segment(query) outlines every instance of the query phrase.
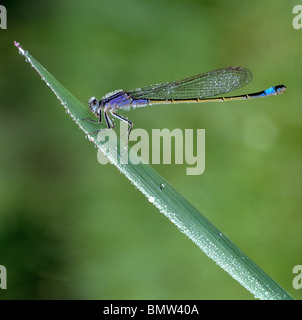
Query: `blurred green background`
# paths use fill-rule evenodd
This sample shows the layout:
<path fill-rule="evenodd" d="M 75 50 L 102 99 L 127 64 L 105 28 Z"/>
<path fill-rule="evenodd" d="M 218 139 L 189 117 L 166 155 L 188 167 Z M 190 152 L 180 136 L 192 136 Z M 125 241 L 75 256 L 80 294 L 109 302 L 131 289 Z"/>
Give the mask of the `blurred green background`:
<path fill-rule="evenodd" d="M 206 170 L 201 176 L 186 176 L 186 165 L 156 165 L 152 166 L 253 260 L 295 298 L 301 299 L 302 291 L 293 289 L 293 267 L 302 263 L 301 245 L 302 207 L 301 139 L 302 135 L 301 84 L 302 30 L 293 29 L 293 8 L 297 1 L 228 1 L 166 0 L 144 1 L 135 0 L 79 1 L 10 1 L 0 3 L 6 6 L 8 17 L 8 30 L 0 30 L 0 137 L 1 143 L 0 176 L 0 264 L 8 269 L 8 290 L 0 290 L 0 299 L 253 299 L 252 295 L 207 257 L 154 207 L 111 165 L 101 166 L 97 160 L 97 151 L 69 117 L 50 90 L 13 46 L 13 40 L 17 41 L 80 100 L 86 103 L 92 95 L 100 98 L 108 92 L 121 88 L 127 90 L 151 84 L 174 80 L 230 65 L 248 67 L 254 74 L 253 82 L 237 93 L 258 91 L 280 83 L 288 87 L 284 95 L 262 99 L 213 104 L 157 106 L 120 113 L 132 120 L 136 128 L 153 129 L 196 128 L 206 129 Z"/>

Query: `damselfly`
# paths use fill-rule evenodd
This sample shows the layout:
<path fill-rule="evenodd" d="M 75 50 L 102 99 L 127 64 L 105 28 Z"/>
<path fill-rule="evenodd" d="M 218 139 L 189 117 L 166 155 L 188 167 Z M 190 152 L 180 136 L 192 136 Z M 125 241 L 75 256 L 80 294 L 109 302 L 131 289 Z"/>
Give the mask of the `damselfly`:
<path fill-rule="evenodd" d="M 252 73 L 246 68 L 232 66 L 216 70 L 190 77 L 177 81 L 152 85 L 130 91 L 118 90 L 108 94 L 98 101 L 94 96 L 89 101 L 90 110 L 100 119 L 98 121 L 89 119 L 85 120 L 102 123 L 102 112 L 108 129 L 115 128 L 114 123 L 109 114 L 125 122 L 129 125 L 128 134 L 128 139 L 133 127 L 133 123 L 115 112 L 119 109 L 128 110 L 132 107 L 143 107 L 155 104 L 184 103 L 194 103 L 238 100 L 263 97 L 281 94 L 286 90 L 286 86 L 282 85 L 273 86 L 265 90 L 259 92 L 227 97 L 216 97 L 235 90 L 247 84 L 252 78 Z M 97 131 L 106 130 L 107 129 L 101 129 Z"/>

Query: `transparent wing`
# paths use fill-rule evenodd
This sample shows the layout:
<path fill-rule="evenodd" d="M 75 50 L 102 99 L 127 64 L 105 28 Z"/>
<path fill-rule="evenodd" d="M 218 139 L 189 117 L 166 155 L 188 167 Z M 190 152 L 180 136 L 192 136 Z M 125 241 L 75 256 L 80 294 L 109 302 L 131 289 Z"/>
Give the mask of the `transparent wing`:
<path fill-rule="evenodd" d="M 134 99 L 157 99 L 161 100 L 170 99 L 192 99 L 197 98 L 201 99 L 221 95 L 239 88 L 248 83 L 252 78 L 252 73 L 247 69 L 240 67 L 231 66 L 231 67 L 216 70 L 194 76 L 177 81 L 153 85 L 129 91 L 128 94 Z"/>

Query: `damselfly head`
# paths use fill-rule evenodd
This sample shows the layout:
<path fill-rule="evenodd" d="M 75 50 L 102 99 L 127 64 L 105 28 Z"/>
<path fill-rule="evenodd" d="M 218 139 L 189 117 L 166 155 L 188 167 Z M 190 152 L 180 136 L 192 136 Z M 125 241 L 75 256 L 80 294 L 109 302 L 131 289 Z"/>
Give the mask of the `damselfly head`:
<path fill-rule="evenodd" d="M 99 102 L 95 97 L 91 97 L 88 102 L 90 109 L 93 113 L 97 113 L 99 106 Z"/>

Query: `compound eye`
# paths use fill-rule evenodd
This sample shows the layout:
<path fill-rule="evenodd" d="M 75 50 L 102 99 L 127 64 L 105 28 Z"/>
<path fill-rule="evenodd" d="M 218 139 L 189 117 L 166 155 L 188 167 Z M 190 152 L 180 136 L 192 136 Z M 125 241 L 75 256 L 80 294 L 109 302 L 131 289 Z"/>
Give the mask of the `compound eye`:
<path fill-rule="evenodd" d="M 88 102 L 88 103 L 90 107 L 94 107 L 98 104 L 98 100 L 94 97 L 92 97 Z"/>

